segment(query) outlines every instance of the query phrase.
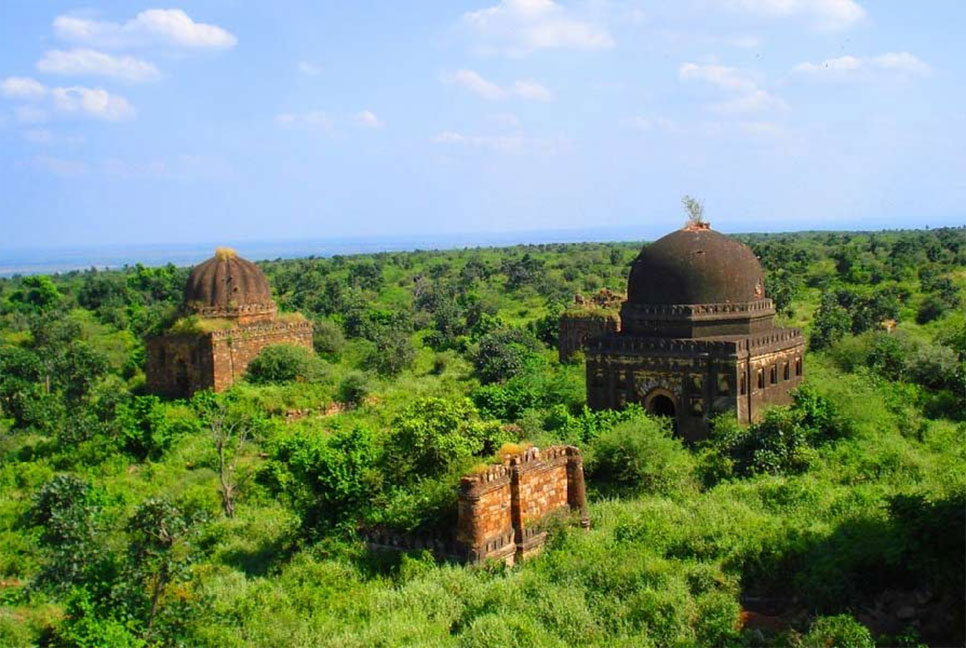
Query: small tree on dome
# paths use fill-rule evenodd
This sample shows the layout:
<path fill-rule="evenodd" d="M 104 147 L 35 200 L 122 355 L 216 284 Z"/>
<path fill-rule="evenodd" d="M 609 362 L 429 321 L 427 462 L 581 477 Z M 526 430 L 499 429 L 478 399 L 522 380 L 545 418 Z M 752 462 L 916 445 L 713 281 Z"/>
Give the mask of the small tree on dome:
<path fill-rule="evenodd" d="M 685 225 L 685 229 L 708 229 L 711 225 L 703 218 L 703 206 L 701 202 L 689 195 L 685 195 L 682 199 L 682 203 L 687 213 L 687 221 Z"/>

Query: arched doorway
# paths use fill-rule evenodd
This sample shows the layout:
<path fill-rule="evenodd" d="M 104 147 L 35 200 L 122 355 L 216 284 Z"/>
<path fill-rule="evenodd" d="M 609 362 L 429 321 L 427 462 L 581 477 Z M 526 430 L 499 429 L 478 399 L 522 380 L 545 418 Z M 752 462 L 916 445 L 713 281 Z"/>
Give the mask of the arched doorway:
<path fill-rule="evenodd" d="M 650 415 L 668 417 L 673 419 L 676 418 L 676 400 L 673 393 L 665 388 L 659 387 L 655 387 L 648 392 L 643 400 L 643 405 L 645 409 Z"/>
<path fill-rule="evenodd" d="M 649 401 L 647 407 L 648 413 L 654 416 L 660 416 L 674 418 L 676 415 L 676 409 L 673 400 L 665 394 L 655 394 Z"/>

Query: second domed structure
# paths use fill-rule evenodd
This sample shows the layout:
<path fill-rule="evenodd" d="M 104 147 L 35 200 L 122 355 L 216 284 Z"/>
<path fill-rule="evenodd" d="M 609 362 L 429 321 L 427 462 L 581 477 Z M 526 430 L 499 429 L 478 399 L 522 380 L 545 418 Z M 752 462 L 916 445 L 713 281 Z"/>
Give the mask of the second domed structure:
<path fill-rule="evenodd" d="M 765 292 L 764 271 L 752 250 L 740 242 L 714 231 L 704 223 L 693 223 L 644 247 L 633 263 L 628 280 L 628 296 L 620 308 L 620 330 L 598 336 L 586 345 L 587 402 L 592 409 L 621 408 L 630 403 L 640 403 L 652 414 L 672 417 L 679 433 L 692 440 L 707 435 L 710 416 L 731 410 L 743 424 L 759 419 L 765 405 L 789 403 L 791 390 L 802 381 L 804 340 L 799 330 L 779 328 L 774 325 L 775 308 Z"/>

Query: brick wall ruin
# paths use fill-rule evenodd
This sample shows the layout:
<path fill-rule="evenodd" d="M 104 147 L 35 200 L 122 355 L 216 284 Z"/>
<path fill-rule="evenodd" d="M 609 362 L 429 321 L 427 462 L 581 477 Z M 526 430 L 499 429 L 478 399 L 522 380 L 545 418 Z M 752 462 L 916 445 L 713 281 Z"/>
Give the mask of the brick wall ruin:
<path fill-rule="evenodd" d="M 250 362 L 268 345 L 290 344 L 312 349 L 312 325 L 306 321 L 285 322 L 278 321 L 237 326 L 229 329 L 206 333 L 156 336 L 148 340 L 145 372 L 147 389 L 152 393 L 175 397 L 187 397 L 197 391 L 210 388 L 219 391 L 226 389 L 243 376 Z"/>
<path fill-rule="evenodd" d="M 569 311 L 560 315 L 558 347 L 558 358 L 560 362 L 568 362 L 576 352 L 584 349 L 586 344 L 592 339 L 607 333 L 616 333 L 619 329 L 619 321 L 616 315 L 593 311 Z"/>
<path fill-rule="evenodd" d="M 402 551 L 424 549 L 432 551 L 439 558 L 473 563 L 494 560 L 515 564 L 539 551 L 545 543 L 547 534 L 541 523 L 554 513 L 574 511 L 579 513 L 581 526 L 589 528 L 582 459 L 579 449 L 572 446 L 550 446 L 541 451 L 534 446 L 518 454 L 509 456 L 500 464 L 490 466 L 484 471 L 464 476 L 461 480 L 458 498 L 458 515 L 456 529 L 452 535 L 419 536 L 380 529 L 363 531 L 369 547 Z"/>

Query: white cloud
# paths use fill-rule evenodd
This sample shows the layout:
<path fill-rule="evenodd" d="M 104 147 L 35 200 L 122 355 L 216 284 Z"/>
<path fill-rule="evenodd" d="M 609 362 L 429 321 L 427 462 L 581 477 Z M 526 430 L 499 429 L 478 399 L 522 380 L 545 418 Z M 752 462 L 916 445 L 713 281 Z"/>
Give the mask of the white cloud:
<path fill-rule="evenodd" d="M 461 69 L 443 78 L 449 82 L 458 85 L 479 96 L 489 100 L 497 100 L 505 98 L 507 93 L 503 88 L 485 79 L 475 71 L 466 69 Z"/>
<path fill-rule="evenodd" d="M 299 127 L 317 129 L 328 131 L 332 129 L 332 121 L 328 114 L 322 111 L 309 111 L 301 113 L 279 113 L 275 118 L 276 124 L 282 127 L 289 128 Z"/>
<path fill-rule="evenodd" d="M 678 131 L 678 125 L 672 120 L 662 116 L 652 116 L 641 115 L 628 118 L 624 123 L 629 127 L 644 132 L 657 130 L 667 132 L 674 132 Z"/>
<path fill-rule="evenodd" d="M 502 0 L 494 6 L 464 14 L 461 21 L 481 42 L 481 49 L 492 52 L 496 51 L 513 56 L 520 56 L 535 50 L 549 48 L 604 49 L 614 47 L 614 41 L 606 29 L 575 16 L 575 12 L 551 0 Z"/>
<path fill-rule="evenodd" d="M 40 72 L 73 75 L 106 76 L 134 82 L 157 80 L 160 76 L 160 72 L 152 63 L 130 56 L 115 56 L 90 49 L 75 49 L 71 50 L 49 50 L 35 65 Z"/>
<path fill-rule="evenodd" d="M 539 83 L 531 80 L 517 80 L 510 86 L 505 88 L 484 78 L 475 71 L 467 69 L 461 69 L 442 77 L 444 82 L 458 85 L 471 92 L 483 98 L 491 101 L 502 100 L 512 96 L 535 101 L 548 101 L 552 100 L 552 94 L 546 87 Z"/>
<path fill-rule="evenodd" d="M 27 100 L 37 100 L 43 98 L 46 94 L 47 90 L 43 84 L 36 80 L 28 77 L 7 77 L 0 85 L 0 94 L 8 98 Z"/>
<path fill-rule="evenodd" d="M 822 29 L 835 30 L 847 28 L 864 17 L 866 12 L 855 0 L 725 0 L 725 5 L 734 10 L 767 17 L 803 17 Z"/>
<path fill-rule="evenodd" d="M 61 15 L 56 17 L 53 24 L 55 33 L 60 39 L 107 48 L 128 47 L 162 44 L 186 48 L 209 49 L 222 49 L 234 47 L 237 42 L 236 37 L 228 31 L 216 25 L 196 22 L 180 9 L 149 9 L 139 13 L 136 17 L 124 23 L 94 20 L 77 16 Z"/>
<path fill-rule="evenodd" d="M 749 78 L 743 76 L 734 68 L 718 65 L 699 65 L 692 63 L 684 63 L 679 68 L 679 77 L 682 81 L 699 80 L 706 82 L 723 89 L 737 91 L 752 91 L 757 88 L 757 84 Z"/>
<path fill-rule="evenodd" d="M 466 134 L 454 131 L 444 131 L 433 137 L 432 141 L 440 144 L 486 150 L 503 153 L 553 155 L 565 150 L 571 146 L 571 142 L 563 138 L 545 139 L 526 137 L 520 133 L 501 135 L 486 135 Z"/>
<path fill-rule="evenodd" d="M 434 142 L 445 144 L 454 144 L 486 149 L 503 152 L 523 152 L 523 138 L 519 135 L 499 135 L 495 136 L 469 135 L 451 131 L 444 131 L 433 138 Z"/>
<path fill-rule="evenodd" d="M 379 118 L 372 112 L 368 110 L 364 110 L 356 114 L 356 119 L 360 124 L 369 128 L 380 128 L 384 125 Z"/>
<path fill-rule="evenodd" d="M 526 80 L 517 80 L 512 87 L 515 94 L 525 99 L 540 101 L 549 101 L 553 98 L 551 92 L 544 86 L 537 82 Z"/>
<path fill-rule="evenodd" d="M 32 160 L 33 167 L 64 177 L 75 177 L 85 174 L 88 170 L 87 165 L 83 162 L 73 160 L 69 160 L 48 156 L 37 155 Z"/>
<path fill-rule="evenodd" d="M 749 93 L 741 95 L 733 99 L 715 104 L 712 107 L 715 111 L 728 114 L 738 114 L 767 111 L 775 111 L 788 110 L 788 104 L 783 100 L 761 89 L 757 89 Z"/>
<path fill-rule="evenodd" d="M 869 78 L 874 74 L 889 74 L 908 77 L 915 76 L 928 76 L 932 71 L 930 66 L 914 55 L 908 52 L 892 52 L 873 57 L 862 58 L 849 55 L 827 59 L 819 63 L 804 62 L 794 67 L 794 71 L 815 78 L 840 80 L 847 79 Z"/>
<path fill-rule="evenodd" d="M 302 73 L 309 76 L 318 76 L 323 70 L 322 66 L 306 61 L 299 61 L 297 65 L 298 70 Z"/>
<path fill-rule="evenodd" d="M 112 94 L 102 89 L 95 89 L 78 86 L 52 89 L 51 93 L 57 110 L 66 113 L 81 113 L 98 118 L 110 121 L 117 121 L 133 117 L 135 112 L 133 107 L 124 97 Z"/>
<path fill-rule="evenodd" d="M 711 108 L 718 112 L 731 114 L 757 112 L 772 110 L 787 110 L 788 106 L 786 102 L 759 87 L 756 81 L 750 77 L 744 75 L 734 68 L 718 65 L 699 65 L 692 63 L 684 63 L 679 68 L 679 79 L 683 82 L 698 81 L 706 83 L 735 95 L 730 99 L 713 104 Z"/>

